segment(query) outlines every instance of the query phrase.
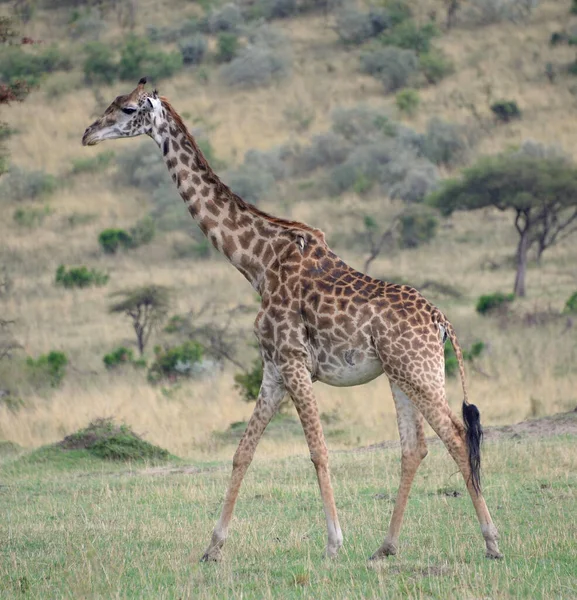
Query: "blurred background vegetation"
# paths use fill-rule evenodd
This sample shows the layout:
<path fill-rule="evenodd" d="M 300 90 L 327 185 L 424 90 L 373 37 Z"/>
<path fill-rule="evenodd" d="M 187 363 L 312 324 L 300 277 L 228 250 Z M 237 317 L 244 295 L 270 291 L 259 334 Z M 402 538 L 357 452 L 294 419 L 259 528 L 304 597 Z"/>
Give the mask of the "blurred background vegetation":
<path fill-rule="evenodd" d="M 125 140 L 92 148 L 80 147 L 82 132 L 117 94 L 129 92 L 144 74 L 183 116 L 213 167 L 238 194 L 269 212 L 323 228 L 333 249 L 351 265 L 383 279 L 414 285 L 449 315 L 466 352 L 471 397 L 479 405 L 485 423 L 504 423 L 575 408 L 577 404 L 577 251 L 577 175 L 574 149 L 577 138 L 577 19 L 575 2 L 547 0 L 241 0 L 233 3 L 220 0 L 20 0 L 0 3 L 0 215 L 0 437 L 28 447 L 52 442 L 98 418 L 114 416 L 147 433 L 147 438 L 179 455 L 227 455 L 251 409 L 261 372 L 251 330 L 258 303 L 251 288 L 210 246 L 188 216 L 151 140 Z M 386 378 L 357 389 L 316 388 L 329 442 L 333 447 L 367 444 L 398 436 Z M 305 445 L 297 428 L 279 427 L 264 442 L 270 452 L 284 454 Z M 452 353 L 446 350 L 450 402 L 457 407 L 461 401 Z M 282 418 L 295 419 L 288 404 Z"/>

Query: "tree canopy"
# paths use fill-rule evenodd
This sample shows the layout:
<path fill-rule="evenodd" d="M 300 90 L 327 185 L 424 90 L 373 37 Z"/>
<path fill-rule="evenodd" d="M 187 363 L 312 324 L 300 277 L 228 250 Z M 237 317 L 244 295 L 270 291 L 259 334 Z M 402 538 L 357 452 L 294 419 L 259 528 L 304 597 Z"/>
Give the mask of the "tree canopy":
<path fill-rule="evenodd" d="M 577 168 L 562 156 L 543 157 L 529 156 L 522 153 L 508 153 L 482 159 L 475 165 L 463 171 L 461 178 L 447 181 L 439 190 L 428 198 L 428 203 L 437 207 L 446 217 L 457 210 L 475 210 L 492 206 L 503 211 L 511 211 L 514 215 L 514 224 L 519 236 L 516 255 L 517 269 L 514 292 L 518 296 L 525 296 L 525 280 L 529 249 L 536 247 L 538 260 L 545 250 L 577 231 Z"/>

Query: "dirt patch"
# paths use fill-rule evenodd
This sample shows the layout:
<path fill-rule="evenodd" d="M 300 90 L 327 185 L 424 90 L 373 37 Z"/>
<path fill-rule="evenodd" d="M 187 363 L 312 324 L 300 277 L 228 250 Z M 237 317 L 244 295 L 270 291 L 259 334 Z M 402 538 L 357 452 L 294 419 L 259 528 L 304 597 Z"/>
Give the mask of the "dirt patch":
<path fill-rule="evenodd" d="M 531 438 L 540 438 L 561 435 L 573 435 L 577 436 L 577 407 L 575 410 L 568 412 L 540 418 L 527 420 L 513 425 L 497 426 L 488 426 L 484 427 L 484 440 L 522 439 Z M 363 452 L 372 451 L 376 449 L 383 449 L 396 448 L 400 447 L 399 441 L 387 441 L 358 448 L 351 451 L 356 452 Z M 435 437 L 427 438 L 427 444 L 441 443 L 439 438 Z"/>

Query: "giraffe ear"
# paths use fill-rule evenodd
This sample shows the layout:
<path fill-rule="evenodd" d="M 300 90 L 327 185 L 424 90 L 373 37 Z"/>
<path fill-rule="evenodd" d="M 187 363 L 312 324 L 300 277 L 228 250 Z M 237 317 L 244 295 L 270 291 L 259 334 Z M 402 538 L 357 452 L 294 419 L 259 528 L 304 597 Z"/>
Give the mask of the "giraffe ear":
<path fill-rule="evenodd" d="M 306 241 L 304 236 L 300 234 L 296 236 L 296 243 L 299 248 L 302 254 L 303 251 L 304 252 Z"/>

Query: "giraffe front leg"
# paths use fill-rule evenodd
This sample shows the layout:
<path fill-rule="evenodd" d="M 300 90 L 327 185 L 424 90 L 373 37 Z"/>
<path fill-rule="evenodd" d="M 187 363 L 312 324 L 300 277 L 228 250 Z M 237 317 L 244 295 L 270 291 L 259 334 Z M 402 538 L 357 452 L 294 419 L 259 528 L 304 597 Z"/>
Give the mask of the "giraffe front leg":
<path fill-rule="evenodd" d="M 328 451 L 324 437 L 317 403 L 313 393 L 310 374 L 304 365 L 299 364 L 285 369 L 282 374 L 286 386 L 295 404 L 304 432 L 309 449 L 311 460 L 315 467 L 326 518 L 327 528 L 327 536 L 326 557 L 335 558 L 344 541 L 338 518 L 330 476 L 328 456 Z"/>
<path fill-rule="evenodd" d="M 228 529 L 243 478 L 252 460 L 259 441 L 266 427 L 277 410 L 286 393 L 284 386 L 279 382 L 278 373 L 273 365 L 265 362 L 263 369 L 263 379 L 255 408 L 233 458 L 233 468 L 230 482 L 226 494 L 223 508 L 219 520 L 214 528 L 209 546 L 201 559 L 202 562 L 212 561 L 219 562 L 222 557 L 221 551 L 228 534 Z"/>

